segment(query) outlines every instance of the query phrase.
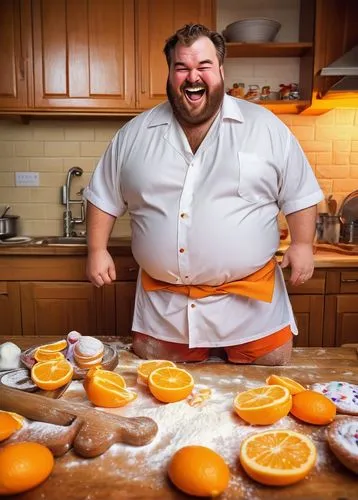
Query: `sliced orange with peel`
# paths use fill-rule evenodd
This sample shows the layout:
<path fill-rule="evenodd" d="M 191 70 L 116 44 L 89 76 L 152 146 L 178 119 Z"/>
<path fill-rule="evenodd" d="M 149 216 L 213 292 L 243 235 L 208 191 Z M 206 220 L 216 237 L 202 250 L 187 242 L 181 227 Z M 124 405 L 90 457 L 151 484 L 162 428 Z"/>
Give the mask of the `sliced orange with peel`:
<path fill-rule="evenodd" d="M 13 418 L 19 422 L 20 426 L 22 426 L 24 425 L 25 417 L 17 413 L 3 410 L 0 410 L 0 414 L 2 413 L 6 413 L 11 415 Z"/>
<path fill-rule="evenodd" d="M 44 390 L 54 390 L 63 386 L 72 380 L 73 373 L 73 368 L 70 362 L 65 359 L 60 360 L 55 360 L 36 363 L 31 370 L 31 379 L 38 387 Z"/>
<path fill-rule="evenodd" d="M 66 349 L 67 345 L 67 341 L 64 339 L 59 341 L 39 346 L 40 349 L 45 351 L 58 352 L 63 350 Z"/>
<path fill-rule="evenodd" d="M 290 391 L 291 395 L 294 395 L 298 393 L 302 392 L 306 390 L 307 389 L 294 380 L 290 378 L 273 374 L 266 379 L 266 384 L 271 385 L 279 385 L 285 387 Z"/>
<path fill-rule="evenodd" d="M 174 367 L 162 367 L 164 368 L 159 368 L 151 372 L 148 383 L 149 389 L 155 398 L 162 402 L 169 403 L 176 402 L 184 399 L 190 395 L 194 386 L 194 380 L 191 374 L 185 370 Z"/>
<path fill-rule="evenodd" d="M 41 348 L 39 348 L 35 351 L 34 355 L 34 359 L 38 362 L 41 362 L 53 360 L 59 360 L 64 359 L 64 355 L 59 351 L 48 351 Z"/>
<path fill-rule="evenodd" d="M 90 369 L 88 372 L 84 382 L 84 386 L 88 399 L 96 406 L 113 408 L 123 406 L 136 399 L 138 395 L 134 392 L 126 389 L 126 384 L 124 379 L 120 374 L 102 369 L 97 366 Z"/>
<path fill-rule="evenodd" d="M 270 430 L 249 435 L 241 444 L 240 453 L 240 461 L 244 469 L 251 478 L 265 485 L 283 486 L 295 483 L 305 478 L 316 462 L 317 456 L 316 447 L 310 438 L 298 432 L 290 430 L 279 429 L 275 430 Z"/>
<path fill-rule="evenodd" d="M 149 376 L 152 372 L 158 368 L 169 367 L 173 367 L 177 366 L 171 361 L 167 360 L 149 360 L 144 362 L 137 368 L 137 372 L 139 380 L 143 382 L 144 384 L 148 385 L 148 382 Z"/>
<path fill-rule="evenodd" d="M 234 400 L 234 408 L 236 412 L 242 419 L 251 424 L 258 425 L 268 425 L 272 424 L 288 414 L 292 406 L 292 396 L 287 388 L 277 385 L 268 385 L 256 388 L 237 394 Z"/>
<path fill-rule="evenodd" d="M 19 422 L 11 413 L 12 412 L 1 411 L 0 414 L 0 442 L 3 441 L 9 437 L 15 432 L 22 427 L 22 423 Z"/>

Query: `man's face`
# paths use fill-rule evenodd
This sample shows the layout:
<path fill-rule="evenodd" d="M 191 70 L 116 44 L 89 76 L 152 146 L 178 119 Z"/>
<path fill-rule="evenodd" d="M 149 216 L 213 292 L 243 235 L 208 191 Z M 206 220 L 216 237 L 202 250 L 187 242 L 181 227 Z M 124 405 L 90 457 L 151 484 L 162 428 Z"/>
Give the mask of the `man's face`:
<path fill-rule="evenodd" d="M 224 93 L 223 68 L 219 64 L 215 47 L 209 38 L 205 37 L 201 37 L 189 47 L 179 44 L 176 45 L 172 53 L 172 57 L 167 84 L 167 95 L 176 116 L 181 123 L 189 125 L 198 125 L 204 123 L 214 116 L 215 116 L 222 102 Z"/>

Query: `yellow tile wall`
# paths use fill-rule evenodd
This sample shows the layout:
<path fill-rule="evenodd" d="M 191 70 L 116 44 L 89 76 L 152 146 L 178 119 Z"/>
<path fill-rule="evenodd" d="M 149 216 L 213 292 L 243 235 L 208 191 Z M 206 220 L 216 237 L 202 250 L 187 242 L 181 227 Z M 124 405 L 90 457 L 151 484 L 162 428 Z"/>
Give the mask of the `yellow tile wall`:
<path fill-rule="evenodd" d="M 63 233 L 62 218 L 64 207 L 60 203 L 61 186 L 65 183 L 67 170 L 73 166 L 80 166 L 84 171 L 83 177 L 73 179 L 73 195 L 88 183 L 91 174 L 99 158 L 116 131 L 123 125 L 124 121 L 102 120 L 84 120 L 66 121 L 61 119 L 52 121 L 32 120 L 28 126 L 11 119 L 0 120 L 0 209 L 5 204 L 10 204 L 12 208 L 11 212 L 20 216 L 19 234 L 36 236 L 51 235 L 59 235 Z M 358 109 L 334 110 L 318 117 L 308 117 L 297 115 L 285 115 L 279 116 L 290 128 L 299 140 L 326 195 L 331 194 L 340 202 L 349 193 L 358 188 Z M 27 171 L 40 172 L 40 187 L 15 187 L 15 171 Z M 130 236 L 129 218 L 125 216 L 116 223 L 113 236 Z M 324 201 L 320 207 L 322 211 L 326 209 Z M 75 229 L 84 230 L 82 225 Z"/>

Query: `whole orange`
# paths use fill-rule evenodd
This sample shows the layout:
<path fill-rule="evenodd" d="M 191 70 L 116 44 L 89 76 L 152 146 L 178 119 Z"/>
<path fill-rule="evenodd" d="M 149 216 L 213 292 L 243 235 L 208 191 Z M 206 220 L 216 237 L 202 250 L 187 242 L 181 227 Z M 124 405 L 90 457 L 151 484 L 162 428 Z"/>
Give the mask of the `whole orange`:
<path fill-rule="evenodd" d="M 185 493 L 200 497 L 214 497 L 220 495 L 227 488 L 230 478 L 230 474 L 228 466 L 222 457 L 214 451 L 209 448 L 202 446 L 193 446 L 184 447 L 178 450 L 173 456 L 169 465 L 168 474 L 170 479 L 176 487 Z"/>
<path fill-rule="evenodd" d="M 334 420 L 336 415 L 336 407 L 332 401 L 322 394 L 311 390 L 307 390 L 292 396 L 293 405 L 292 403 L 291 413 L 297 418 L 303 421 L 311 424 L 322 425 L 328 424 Z"/>
<path fill-rule="evenodd" d="M 43 445 L 33 442 L 21 442 L 9 444 L 0 449 L 0 495 L 10 495 L 24 492 L 37 486 L 48 478 L 53 468 L 54 464 L 54 459 L 50 450 Z"/>

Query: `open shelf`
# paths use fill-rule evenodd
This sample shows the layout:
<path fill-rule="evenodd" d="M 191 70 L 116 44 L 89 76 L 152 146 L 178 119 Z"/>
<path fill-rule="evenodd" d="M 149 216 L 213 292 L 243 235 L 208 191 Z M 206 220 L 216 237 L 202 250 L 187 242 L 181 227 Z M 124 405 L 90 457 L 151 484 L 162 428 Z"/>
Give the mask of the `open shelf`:
<path fill-rule="evenodd" d="M 226 43 L 227 57 L 231 58 L 240 57 L 300 57 L 309 52 L 313 48 L 313 44 L 308 42 L 286 43 L 277 43 L 273 42 L 265 43 L 248 43 L 230 42 Z"/>
<path fill-rule="evenodd" d="M 261 105 L 270 110 L 276 114 L 297 114 L 301 112 L 310 106 L 310 100 L 286 100 L 288 101 L 280 100 L 276 100 L 274 101 L 259 101 L 255 103 Z"/>

